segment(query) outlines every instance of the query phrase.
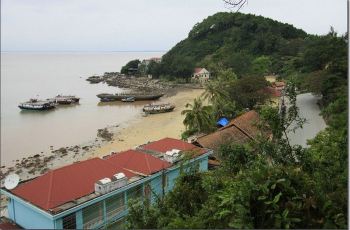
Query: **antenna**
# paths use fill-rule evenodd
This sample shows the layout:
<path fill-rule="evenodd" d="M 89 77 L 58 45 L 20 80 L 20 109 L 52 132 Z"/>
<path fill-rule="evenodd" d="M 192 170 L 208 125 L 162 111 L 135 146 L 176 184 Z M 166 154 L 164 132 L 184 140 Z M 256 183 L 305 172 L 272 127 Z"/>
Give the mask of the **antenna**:
<path fill-rule="evenodd" d="M 5 188 L 10 190 L 15 188 L 18 184 L 20 179 L 18 175 L 16 174 L 12 174 L 8 175 L 5 179 L 5 183 L 4 181 Z"/>

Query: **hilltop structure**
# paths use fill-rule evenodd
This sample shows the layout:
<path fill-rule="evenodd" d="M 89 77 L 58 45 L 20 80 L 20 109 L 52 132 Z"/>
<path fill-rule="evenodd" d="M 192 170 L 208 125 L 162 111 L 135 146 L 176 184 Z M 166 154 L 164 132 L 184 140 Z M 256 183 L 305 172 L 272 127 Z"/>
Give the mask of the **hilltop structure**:
<path fill-rule="evenodd" d="M 199 81 L 201 83 L 207 82 L 208 81 L 210 77 L 210 73 L 207 69 L 203 68 L 195 68 L 194 72 L 192 76 L 192 80 L 195 81 Z"/>

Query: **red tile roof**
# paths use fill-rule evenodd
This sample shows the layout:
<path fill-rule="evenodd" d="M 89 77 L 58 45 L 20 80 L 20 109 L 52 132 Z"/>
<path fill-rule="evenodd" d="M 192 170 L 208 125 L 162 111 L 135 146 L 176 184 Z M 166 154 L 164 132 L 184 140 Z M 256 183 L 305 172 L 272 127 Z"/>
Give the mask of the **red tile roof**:
<path fill-rule="evenodd" d="M 277 87 L 285 87 L 286 85 L 286 83 L 281 81 L 277 81 L 272 84 L 275 85 Z"/>
<path fill-rule="evenodd" d="M 195 68 L 194 71 L 194 73 L 198 73 L 204 68 Z"/>
<path fill-rule="evenodd" d="M 58 169 L 52 170 L 43 175 L 25 183 L 21 184 L 10 192 L 24 199 L 45 210 L 52 209 L 70 201 L 80 198 L 94 192 L 94 183 L 98 180 L 102 179 L 106 177 L 111 177 L 118 172 L 122 172 L 129 178 L 137 174 L 130 172 L 99 158 L 94 158 L 88 160 L 69 165 Z"/>
<path fill-rule="evenodd" d="M 0 222 L 0 230 L 15 229 L 23 229 L 11 220 L 10 220 L 5 217 L 1 217 Z"/>
<path fill-rule="evenodd" d="M 281 97 L 281 91 L 278 89 L 274 87 L 269 86 L 265 88 L 262 91 L 270 96 L 275 97 Z"/>
<path fill-rule="evenodd" d="M 159 152 L 164 153 L 167 151 L 174 149 L 177 149 L 183 151 L 191 150 L 195 148 L 196 148 L 196 146 L 192 144 L 188 143 L 184 141 L 171 138 L 166 138 L 159 140 L 142 146 L 142 148 L 146 150 L 150 150 Z"/>
<path fill-rule="evenodd" d="M 0 230 L 16 229 L 22 229 L 22 228 L 14 224 L 10 223 L 0 223 Z"/>
<path fill-rule="evenodd" d="M 127 151 L 112 155 L 105 159 L 95 158 L 83 161 L 50 171 L 45 174 L 34 179 L 23 183 L 11 191 L 15 195 L 45 210 L 49 211 L 71 201 L 81 198 L 94 192 L 94 186 L 95 182 L 106 177 L 111 178 L 115 173 L 123 172 L 129 178 L 138 174 L 149 175 L 163 169 L 171 166 L 171 164 L 149 154 L 133 150 Z M 185 150 L 200 149 L 197 154 L 201 154 L 207 151 L 186 142 L 170 138 L 167 138 L 145 145 L 145 149 L 162 152 L 174 149 Z"/>
<path fill-rule="evenodd" d="M 109 162 L 118 167 L 119 167 L 139 173 L 146 175 L 150 175 L 163 169 L 167 168 L 171 166 L 171 164 L 167 162 L 148 154 L 133 150 L 129 150 L 127 151 L 114 154 L 106 159 Z"/>

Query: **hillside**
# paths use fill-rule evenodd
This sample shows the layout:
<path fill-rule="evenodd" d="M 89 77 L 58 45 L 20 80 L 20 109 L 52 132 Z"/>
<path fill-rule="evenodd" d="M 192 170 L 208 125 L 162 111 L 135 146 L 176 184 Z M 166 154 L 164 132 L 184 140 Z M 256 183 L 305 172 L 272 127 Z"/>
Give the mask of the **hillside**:
<path fill-rule="evenodd" d="M 295 57 L 302 48 L 308 35 L 303 30 L 297 29 L 291 25 L 275 21 L 264 17 L 247 14 L 237 13 L 230 13 L 224 12 L 210 16 L 201 22 L 196 24 L 189 33 L 187 38 L 180 42 L 164 55 L 161 64 L 151 70 L 153 75 L 157 76 L 164 75 L 168 75 L 174 77 L 187 77 L 191 75 L 194 67 L 199 66 L 205 66 L 209 71 L 214 72 L 219 68 L 232 68 L 238 76 L 263 72 L 281 72 L 283 64 L 288 61 L 291 57 Z M 261 69 L 261 65 L 266 66 L 264 70 Z"/>
<path fill-rule="evenodd" d="M 150 206 L 140 202 L 131 204 L 128 219 L 128 226 L 132 229 L 152 229 L 156 228 L 183 229 L 243 229 L 322 229 L 348 229 L 348 55 L 348 35 L 339 36 L 331 26 L 330 33 L 322 36 L 310 35 L 289 25 L 261 17 L 236 13 L 219 13 L 194 26 L 186 39 L 180 42 L 164 56 L 160 64 L 153 63 L 151 70 L 154 75 L 170 78 L 188 78 L 195 66 L 206 67 L 214 76 L 205 86 L 205 92 L 202 98 L 197 98 L 183 111 L 187 134 L 198 133 L 211 133 L 212 122 L 223 116 L 227 117 L 238 114 L 245 108 L 256 108 L 263 122 L 256 126 L 263 131 L 272 132 L 272 137 L 260 137 L 249 143 L 242 144 L 227 140 L 215 152 L 221 162 L 220 166 L 208 172 L 202 173 L 194 168 L 176 180 L 175 188 Z M 308 146 L 291 145 L 287 134 L 289 128 L 302 128 L 305 121 L 298 111 L 296 89 L 321 95 L 320 106 L 328 127 L 317 134 L 315 138 L 308 141 Z M 287 83 L 283 96 L 290 102 L 288 108 L 277 108 L 266 104 L 260 105 L 265 99 L 259 94 L 259 90 L 266 85 L 263 74 L 278 73 Z M 204 106 L 201 99 L 208 99 L 210 106 Z"/>

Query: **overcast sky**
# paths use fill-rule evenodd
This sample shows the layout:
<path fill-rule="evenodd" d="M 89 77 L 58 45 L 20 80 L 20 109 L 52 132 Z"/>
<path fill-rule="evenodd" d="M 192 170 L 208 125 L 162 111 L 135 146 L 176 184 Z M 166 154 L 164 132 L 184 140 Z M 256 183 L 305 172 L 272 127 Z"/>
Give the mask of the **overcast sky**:
<path fill-rule="evenodd" d="M 221 0 L 1 0 L 1 51 L 164 51 L 168 50 L 178 42 L 185 38 L 194 24 L 217 12 L 224 11 L 230 11 Z M 260 15 L 291 24 L 313 34 L 324 34 L 329 31 L 330 25 L 334 27 L 336 31 L 342 34 L 347 31 L 347 0 L 249 0 L 249 4 L 244 7 L 241 12 Z"/>

